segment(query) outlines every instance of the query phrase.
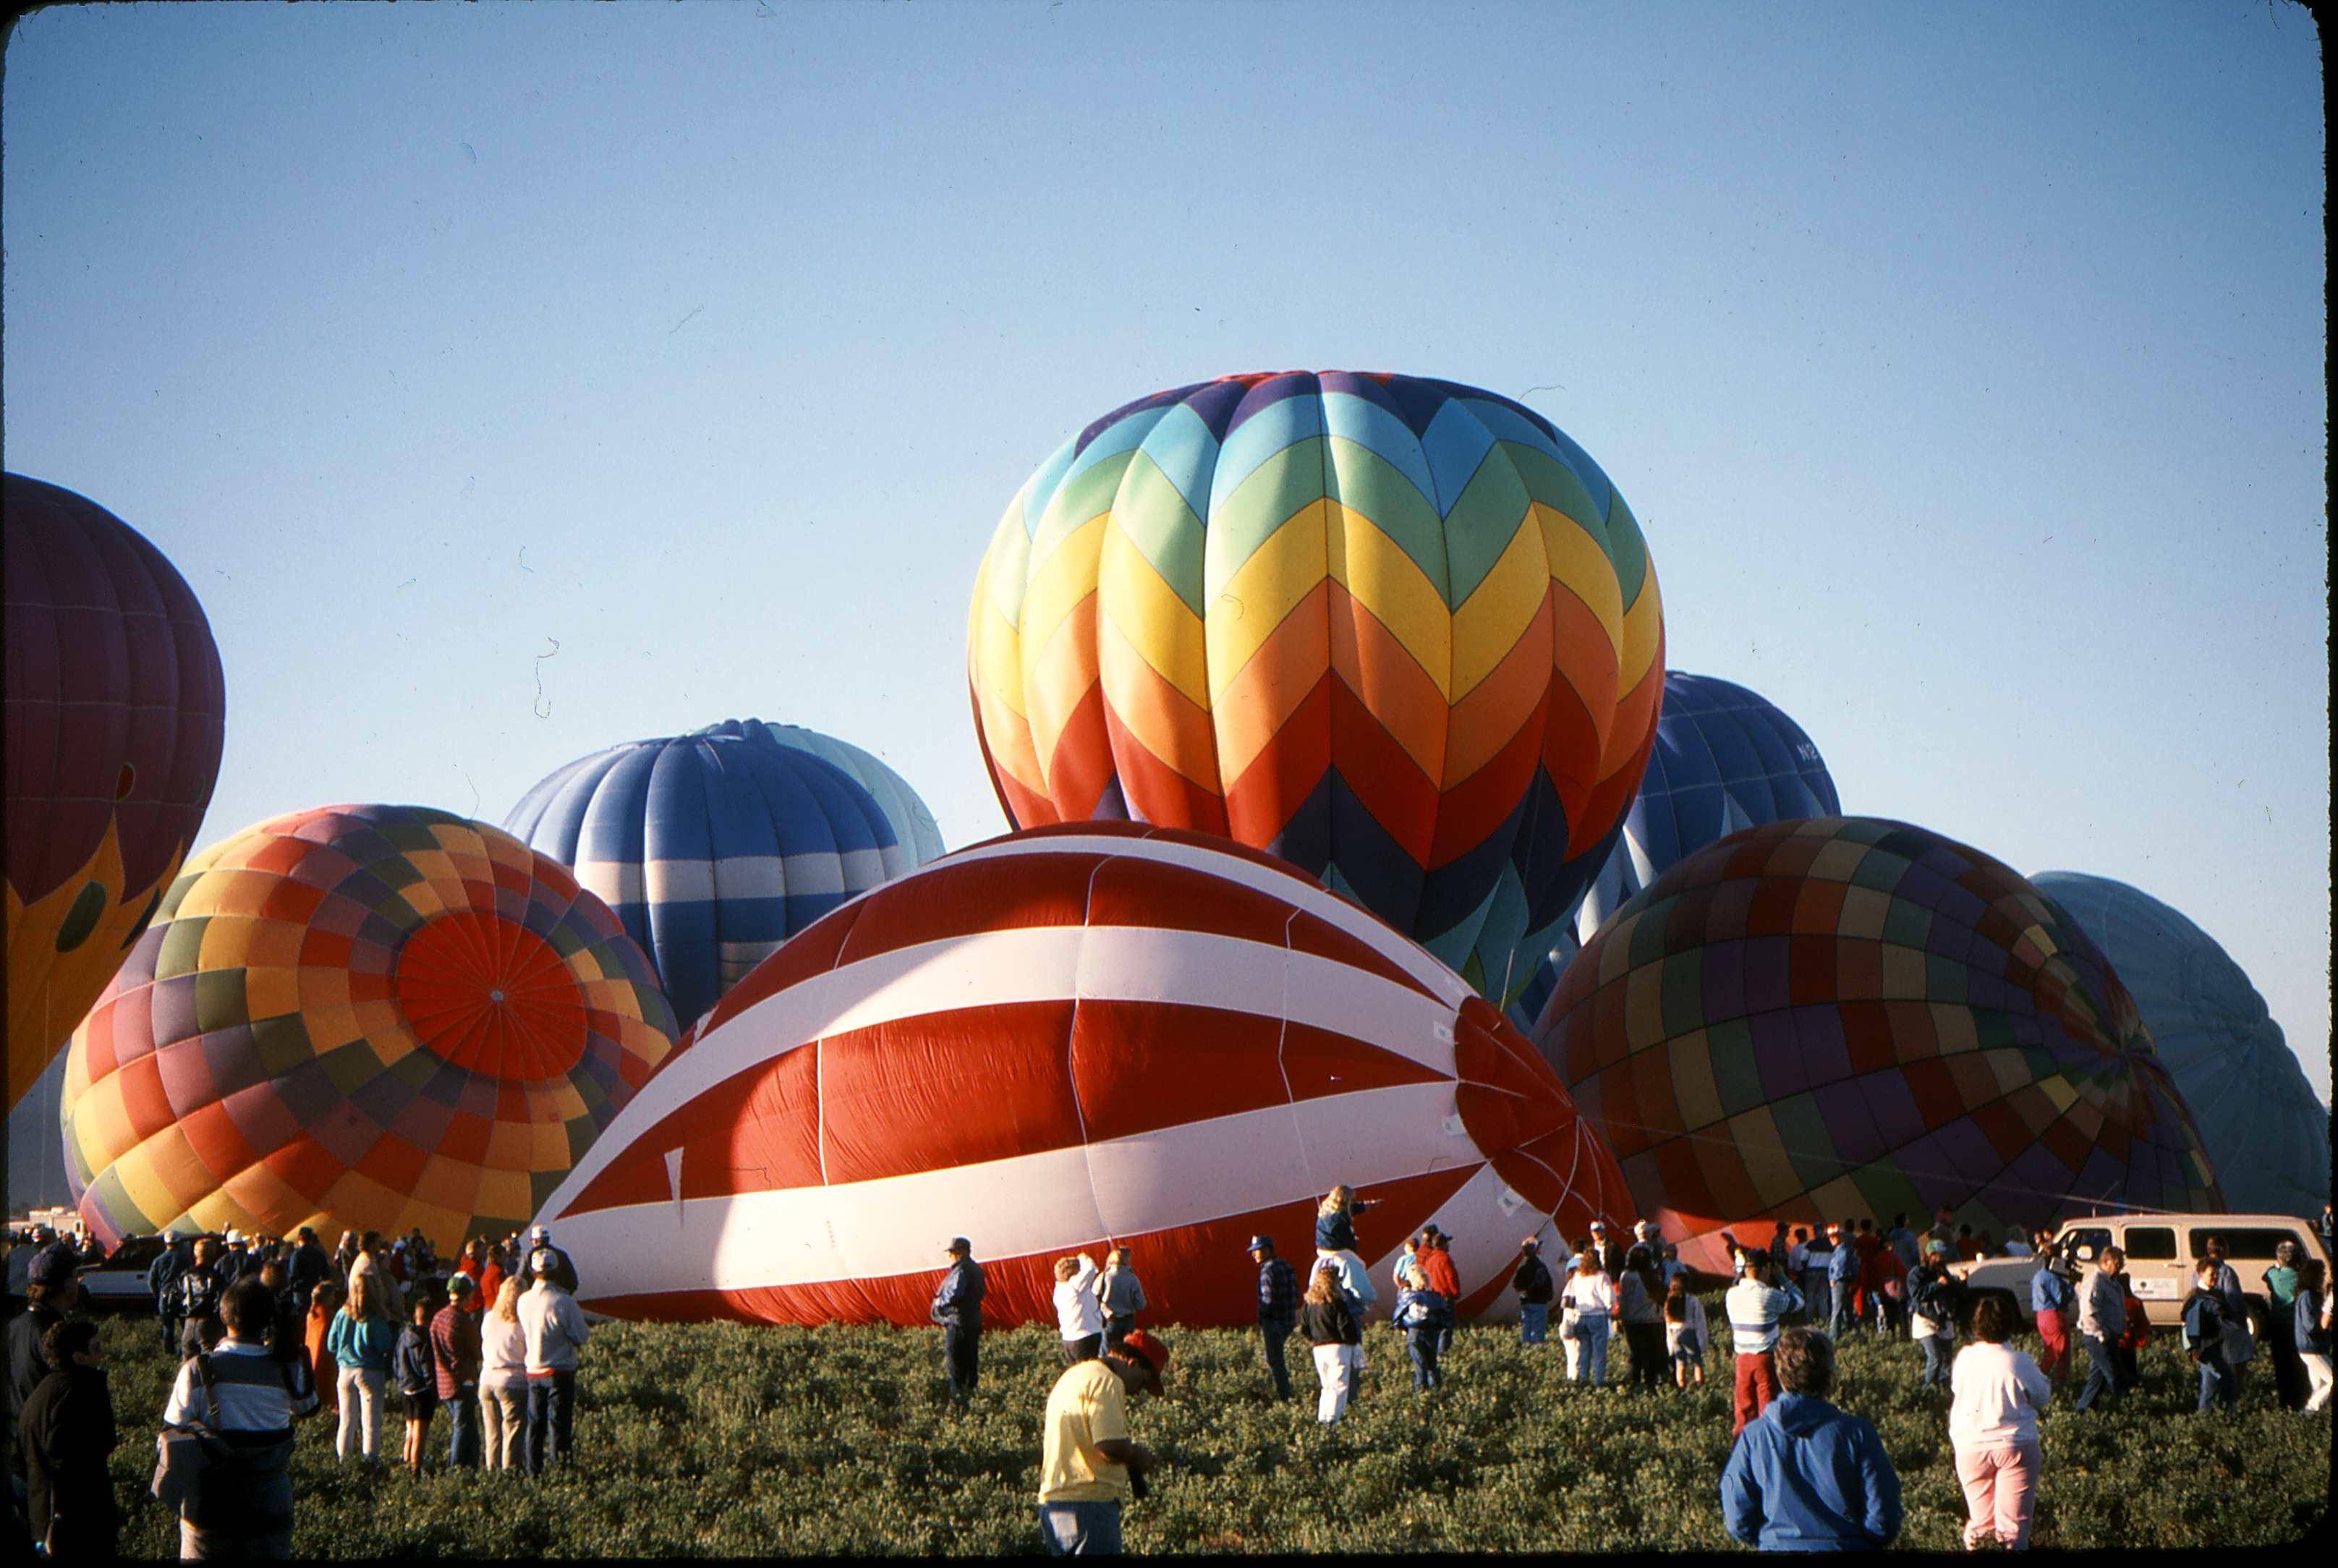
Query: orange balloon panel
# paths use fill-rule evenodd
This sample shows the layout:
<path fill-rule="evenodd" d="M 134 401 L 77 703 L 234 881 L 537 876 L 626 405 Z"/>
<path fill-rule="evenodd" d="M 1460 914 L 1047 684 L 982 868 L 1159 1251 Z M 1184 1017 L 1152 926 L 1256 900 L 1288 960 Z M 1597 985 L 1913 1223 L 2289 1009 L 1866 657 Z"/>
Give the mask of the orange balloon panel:
<path fill-rule="evenodd" d="M 607 906 L 555 862 L 498 829 L 423 807 L 343 806 L 291 814 L 253 828 L 196 858 L 162 901 L 160 915 L 71 1044 L 64 1100 L 68 1175 L 91 1229 L 108 1240 L 170 1228 L 419 1230 L 442 1247 L 521 1226 L 675 1044 L 674 1019 L 644 956 Z"/>

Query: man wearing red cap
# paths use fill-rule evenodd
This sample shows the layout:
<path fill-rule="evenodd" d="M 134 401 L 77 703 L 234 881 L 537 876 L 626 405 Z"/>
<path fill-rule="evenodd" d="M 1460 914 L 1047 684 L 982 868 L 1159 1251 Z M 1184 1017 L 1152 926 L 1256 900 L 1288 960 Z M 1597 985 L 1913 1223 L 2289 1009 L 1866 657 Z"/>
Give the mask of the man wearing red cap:
<path fill-rule="evenodd" d="M 1097 1358 L 1079 1362 L 1063 1371 L 1051 1391 L 1043 1418 L 1044 1448 L 1037 1512 L 1042 1542 L 1049 1554 L 1117 1554 L 1122 1552 L 1121 1509 L 1126 1496 L 1142 1494 L 1142 1477 L 1157 1464 L 1152 1450 L 1129 1436 L 1128 1405 L 1131 1396 L 1163 1393 L 1162 1375 L 1170 1360 L 1167 1348 L 1144 1329 L 1135 1329 Z"/>

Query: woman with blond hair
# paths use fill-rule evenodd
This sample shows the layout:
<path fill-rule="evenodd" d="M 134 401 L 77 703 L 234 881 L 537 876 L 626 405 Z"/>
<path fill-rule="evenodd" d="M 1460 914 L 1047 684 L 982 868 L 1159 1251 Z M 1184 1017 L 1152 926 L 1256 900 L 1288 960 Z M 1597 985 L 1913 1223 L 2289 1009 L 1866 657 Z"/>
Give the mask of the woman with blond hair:
<path fill-rule="evenodd" d="M 502 1280 L 493 1304 L 481 1321 L 482 1368 L 477 1386 L 483 1438 L 484 1467 L 490 1470 L 516 1468 L 526 1420 L 526 1338 L 516 1311 L 522 1282 L 516 1277 Z"/>
<path fill-rule="evenodd" d="M 327 1347 L 336 1360 L 338 1417 L 336 1456 L 346 1459 L 354 1444 L 368 1462 L 378 1459 L 383 1389 L 391 1367 L 398 1329 L 380 1304 L 383 1279 L 378 1273 L 365 1270 L 353 1279 L 346 1303 L 331 1320 L 327 1334 Z"/>
<path fill-rule="evenodd" d="M 1316 1244 L 1319 1261 L 1330 1261 L 1337 1269 L 1342 1288 L 1363 1308 L 1370 1308 L 1378 1298 L 1377 1289 L 1369 1279 L 1360 1253 L 1352 1219 L 1374 1206 L 1355 1197 L 1352 1188 L 1344 1183 L 1334 1186 L 1320 1203 L 1316 1229 Z"/>

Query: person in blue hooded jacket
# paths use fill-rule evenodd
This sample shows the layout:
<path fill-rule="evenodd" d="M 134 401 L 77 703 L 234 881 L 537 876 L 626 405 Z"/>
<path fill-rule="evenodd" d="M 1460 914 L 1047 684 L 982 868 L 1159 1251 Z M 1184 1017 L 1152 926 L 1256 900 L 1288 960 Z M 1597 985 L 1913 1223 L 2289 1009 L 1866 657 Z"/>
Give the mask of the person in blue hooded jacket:
<path fill-rule="evenodd" d="M 1734 1539 L 1766 1551 L 1877 1550 L 1897 1536 L 1903 1518 L 1899 1478 L 1871 1423 L 1827 1403 L 1835 1381 L 1835 1348 L 1826 1336 L 1814 1330 L 1789 1329 L 1780 1335 L 1774 1357 L 1782 1392 L 1738 1436 L 1720 1484 L 1725 1526 Z"/>

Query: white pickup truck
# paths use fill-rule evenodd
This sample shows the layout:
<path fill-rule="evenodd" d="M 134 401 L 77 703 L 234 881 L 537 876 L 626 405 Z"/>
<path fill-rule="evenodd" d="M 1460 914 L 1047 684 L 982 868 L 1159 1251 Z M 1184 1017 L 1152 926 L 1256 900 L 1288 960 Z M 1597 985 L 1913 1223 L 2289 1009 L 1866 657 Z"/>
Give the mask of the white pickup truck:
<path fill-rule="evenodd" d="M 2301 1258 L 2326 1258 L 2313 1222 L 2295 1217 L 2266 1214 L 2209 1215 L 2158 1212 L 2132 1212 L 2073 1219 L 2062 1223 L 2049 1250 L 2066 1255 L 2082 1269 L 2104 1248 L 2117 1244 L 2127 1256 L 2126 1269 L 2135 1297 L 2143 1303 L 2147 1320 L 2155 1327 L 2175 1326 L 2181 1318 L 2181 1304 L 2192 1288 L 2191 1269 L 2212 1237 L 2219 1238 L 2248 1298 L 2252 1333 L 2262 1336 L 2269 1307 L 2261 1277 L 2272 1266 L 2279 1241 L 2296 1242 Z M 1997 1257 L 1956 1263 L 1950 1269 L 1977 1295 L 1994 1293 L 2009 1296 L 2023 1320 L 2030 1316 L 2030 1279 L 2044 1259 L 2031 1257 Z"/>

